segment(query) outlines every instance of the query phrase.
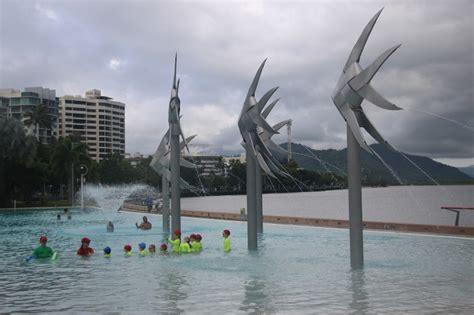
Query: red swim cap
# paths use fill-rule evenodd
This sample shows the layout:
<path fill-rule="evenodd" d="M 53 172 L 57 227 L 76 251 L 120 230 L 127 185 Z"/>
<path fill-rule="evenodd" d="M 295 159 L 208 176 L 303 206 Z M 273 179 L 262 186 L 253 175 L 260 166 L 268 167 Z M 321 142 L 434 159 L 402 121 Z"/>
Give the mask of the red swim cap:
<path fill-rule="evenodd" d="M 201 241 L 202 240 L 202 236 L 200 234 L 196 234 L 196 240 Z"/>
<path fill-rule="evenodd" d="M 47 242 L 48 240 L 46 236 L 41 236 L 39 240 L 40 243 Z"/>
<path fill-rule="evenodd" d="M 229 235 L 231 234 L 229 230 L 227 229 L 226 228 L 223 232 L 224 234 Z"/>
<path fill-rule="evenodd" d="M 167 245 L 165 244 L 161 244 L 160 249 L 160 250 L 165 251 L 167 250 Z"/>
<path fill-rule="evenodd" d="M 181 236 L 181 231 L 179 230 L 175 230 L 174 233 L 175 235 L 180 236 Z"/>
<path fill-rule="evenodd" d="M 90 243 L 90 239 L 86 237 L 83 237 L 81 241 L 81 243 L 85 243 L 89 244 Z"/>
<path fill-rule="evenodd" d="M 133 250 L 132 249 L 131 245 L 125 245 L 124 248 L 124 250 L 129 251 Z"/>
<path fill-rule="evenodd" d="M 197 239 L 196 236 L 196 234 L 192 234 L 188 237 L 191 239 Z"/>

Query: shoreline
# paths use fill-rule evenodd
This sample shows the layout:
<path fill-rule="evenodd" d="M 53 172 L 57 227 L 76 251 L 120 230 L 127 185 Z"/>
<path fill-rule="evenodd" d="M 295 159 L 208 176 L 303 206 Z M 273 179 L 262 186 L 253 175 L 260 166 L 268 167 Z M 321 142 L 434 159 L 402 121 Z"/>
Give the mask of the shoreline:
<path fill-rule="evenodd" d="M 402 223 L 364 221 L 363 224 L 364 229 L 397 232 L 406 232 L 424 234 L 444 235 L 470 237 L 474 237 L 474 227 L 462 227 L 439 225 L 408 224 Z M 269 215 L 263 215 L 263 223 L 297 225 L 336 228 L 348 228 L 350 223 L 346 220 L 311 218 Z M 181 215 L 186 217 L 238 221 L 247 221 L 242 219 L 240 213 L 217 212 L 190 210 L 181 210 Z M 123 204 L 118 212 L 125 212 L 160 214 L 155 211 L 148 212 L 146 206 L 127 204 Z"/>

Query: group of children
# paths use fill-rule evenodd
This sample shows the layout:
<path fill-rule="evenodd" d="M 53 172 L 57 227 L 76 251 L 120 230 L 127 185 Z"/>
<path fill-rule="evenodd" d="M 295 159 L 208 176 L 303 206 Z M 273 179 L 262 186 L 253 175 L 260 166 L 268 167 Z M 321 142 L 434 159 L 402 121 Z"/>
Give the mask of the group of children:
<path fill-rule="evenodd" d="M 197 253 L 203 250 L 201 242 L 202 238 L 200 234 L 192 234 L 189 236 L 184 237 L 183 242 L 181 240 L 181 231 L 175 230 L 173 234 L 173 237 L 168 239 L 168 243 L 170 243 L 172 247 L 172 253 Z M 47 244 L 48 240 L 46 236 L 41 236 L 39 240 L 40 246 L 35 249 L 32 255 L 27 258 L 27 260 L 34 258 L 55 258 L 56 254 Z M 83 237 L 81 240 L 81 245 L 77 252 L 78 256 L 88 257 L 94 255 L 94 249 L 89 246 L 91 241 L 88 237 Z M 145 256 L 156 253 L 156 246 L 152 244 L 147 247 L 145 243 L 138 243 L 138 254 L 141 256 Z M 230 237 L 230 231 L 226 229 L 223 232 L 223 247 L 225 252 L 230 252 L 231 248 Z M 125 256 L 129 257 L 133 255 L 131 245 L 127 244 L 123 249 Z M 112 249 L 108 246 L 103 249 L 104 257 L 110 258 Z M 160 254 L 166 254 L 168 251 L 168 245 L 164 243 L 160 245 Z"/>

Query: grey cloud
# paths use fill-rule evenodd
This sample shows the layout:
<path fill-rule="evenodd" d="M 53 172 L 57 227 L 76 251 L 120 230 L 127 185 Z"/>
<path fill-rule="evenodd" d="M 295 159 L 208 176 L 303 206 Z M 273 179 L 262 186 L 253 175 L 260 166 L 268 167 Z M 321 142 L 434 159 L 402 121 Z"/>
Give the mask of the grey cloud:
<path fill-rule="evenodd" d="M 273 122 L 293 118 L 293 138 L 319 149 L 345 147 L 345 125 L 329 97 L 349 53 L 362 29 L 373 14 L 385 5 L 385 9 L 372 34 L 362 57 L 361 64 L 366 65 L 388 48 L 399 43 L 404 44 L 388 61 L 374 79 L 374 84 L 380 92 L 406 110 L 399 112 L 386 112 L 364 102 L 366 112 L 384 136 L 396 146 L 411 153 L 448 158 L 473 157 L 473 131 L 409 108 L 431 112 L 474 127 L 473 98 L 473 4 L 468 1 L 383 1 L 345 2 L 321 1 L 281 2 L 277 1 L 245 2 L 113 1 L 40 1 L 41 8 L 53 12 L 57 19 L 51 19 L 34 7 L 37 2 L 1 0 L 0 39 L 0 87 L 19 87 L 41 85 L 57 89 L 58 94 L 82 94 L 89 88 L 101 88 L 104 93 L 127 103 L 127 151 L 153 152 L 167 127 L 167 108 L 171 84 L 172 62 L 175 50 L 179 55 L 178 71 L 182 81 L 180 92 L 182 101 L 183 127 L 186 132 L 202 134 L 197 142 L 222 145 L 226 151 L 240 150 L 240 136 L 236 123 L 247 88 L 260 62 L 269 57 L 258 91 L 260 95 L 273 86 L 281 86 L 277 94 L 283 99 L 268 118 Z M 115 70 L 109 68 L 109 61 L 114 58 L 124 62 Z M 216 115 L 222 115 L 222 122 L 216 123 Z M 286 139 L 283 133 L 275 138 L 282 141 Z"/>

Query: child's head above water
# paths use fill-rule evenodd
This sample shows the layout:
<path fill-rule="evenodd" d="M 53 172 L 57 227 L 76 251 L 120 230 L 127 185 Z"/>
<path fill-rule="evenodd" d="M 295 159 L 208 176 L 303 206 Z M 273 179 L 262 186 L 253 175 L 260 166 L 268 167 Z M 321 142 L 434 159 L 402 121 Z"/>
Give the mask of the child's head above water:
<path fill-rule="evenodd" d="M 196 234 L 191 234 L 189 237 L 190 241 L 192 242 L 196 240 Z"/>
<path fill-rule="evenodd" d="M 42 245 L 46 245 L 46 244 L 48 240 L 46 236 L 41 236 L 39 240 L 39 243 Z"/>
<path fill-rule="evenodd" d="M 132 246 L 127 244 L 128 245 L 125 245 L 123 249 L 124 249 L 124 253 L 125 251 L 126 253 L 131 251 L 132 250 Z"/>
<path fill-rule="evenodd" d="M 200 234 L 196 234 L 196 239 L 199 243 L 202 239 L 202 236 Z"/>
<path fill-rule="evenodd" d="M 88 247 L 90 243 L 91 242 L 89 238 L 85 237 L 84 236 L 81 240 L 81 246 L 84 247 Z"/>
<path fill-rule="evenodd" d="M 167 250 L 167 244 L 164 244 L 164 243 L 160 245 L 160 251 L 162 252 L 166 252 Z"/>
<path fill-rule="evenodd" d="M 230 234 L 230 230 L 226 229 L 223 231 L 223 236 L 226 237 L 230 236 L 231 232 Z"/>
<path fill-rule="evenodd" d="M 138 244 L 139 250 L 145 250 L 146 248 L 146 244 L 143 242 L 142 242 Z"/>
<path fill-rule="evenodd" d="M 180 238 L 181 236 L 181 231 L 180 230 L 176 230 L 175 229 L 174 234 L 176 237 L 176 238 Z"/>
<path fill-rule="evenodd" d="M 148 248 L 149 252 L 151 253 L 155 253 L 156 251 L 156 246 L 154 244 L 150 244 Z"/>
<path fill-rule="evenodd" d="M 106 254 L 108 255 L 111 254 L 111 248 L 107 246 L 107 248 L 106 246 L 103 250 L 105 255 Z"/>

